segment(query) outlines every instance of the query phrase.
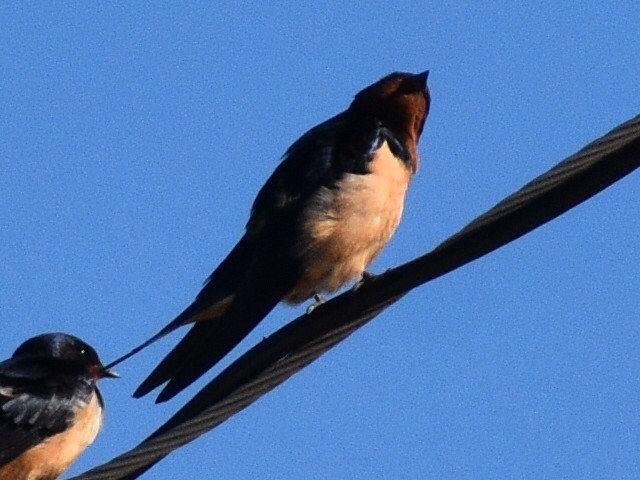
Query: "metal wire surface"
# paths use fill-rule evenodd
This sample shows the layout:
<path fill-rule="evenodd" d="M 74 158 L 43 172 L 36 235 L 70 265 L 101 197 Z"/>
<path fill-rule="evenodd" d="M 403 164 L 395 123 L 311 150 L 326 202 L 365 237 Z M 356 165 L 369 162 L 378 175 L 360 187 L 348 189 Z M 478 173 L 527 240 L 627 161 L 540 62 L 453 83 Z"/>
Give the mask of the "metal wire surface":
<path fill-rule="evenodd" d="M 574 207 L 630 173 L 640 166 L 640 115 L 585 147 L 501 202 L 425 255 L 365 282 L 359 288 L 343 294 L 318 307 L 310 314 L 299 317 L 248 351 L 221 373 L 153 434 L 136 447 L 105 464 L 90 470 L 71 480 L 109 480 L 137 478 L 168 454 L 223 422 L 261 397 L 323 354 L 414 288 L 464 265 L 514 240 Z"/>

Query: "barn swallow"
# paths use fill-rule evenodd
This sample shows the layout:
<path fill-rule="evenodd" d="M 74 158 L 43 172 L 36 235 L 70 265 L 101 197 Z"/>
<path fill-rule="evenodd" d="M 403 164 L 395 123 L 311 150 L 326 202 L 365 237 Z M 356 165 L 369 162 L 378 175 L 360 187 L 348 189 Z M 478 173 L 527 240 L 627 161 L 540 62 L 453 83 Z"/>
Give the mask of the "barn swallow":
<path fill-rule="evenodd" d="M 391 238 L 399 223 L 409 182 L 419 165 L 418 144 L 430 105 L 430 96 L 427 84 L 428 71 L 418 74 L 396 72 L 385 77 L 356 94 L 348 109 L 308 131 L 289 147 L 280 163 L 256 197 L 244 235 L 230 253 L 212 273 L 193 303 L 156 335 L 112 364 L 116 364 L 177 328 L 190 323 L 195 323 L 187 334 L 153 371 L 134 393 L 134 397 L 141 397 L 167 381 L 156 402 L 167 401 L 188 386 L 227 354 L 281 301 L 296 305 L 324 292 L 333 292 L 366 273 L 365 269 Z"/>
<path fill-rule="evenodd" d="M 103 412 L 103 401 L 95 382 L 101 378 L 119 376 L 103 366 L 93 348 L 76 337 L 60 333 L 48 333 L 31 338 L 18 347 L 12 357 L 0 363 L 0 480 L 53 480 L 63 473 L 85 448 L 94 441 L 102 424 Z"/>

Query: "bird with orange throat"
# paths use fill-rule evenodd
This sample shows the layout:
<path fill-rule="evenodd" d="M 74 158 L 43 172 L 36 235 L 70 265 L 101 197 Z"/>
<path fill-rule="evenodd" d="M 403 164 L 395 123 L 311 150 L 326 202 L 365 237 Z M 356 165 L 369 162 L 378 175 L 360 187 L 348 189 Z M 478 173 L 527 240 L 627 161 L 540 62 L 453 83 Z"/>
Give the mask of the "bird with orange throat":
<path fill-rule="evenodd" d="M 38 335 L 21 344 L 10 359 L 0 362 L 0 480 L 53 480 L 63 473 L 88 445 L 94 441 L 102 425 L 104 404 L 96 383 L 98 379 L 118 376 L 103 366 L 93 348 L 76 337 L 60 333 Z"/>
<path fill-rule="evenodd" d="M 388 75 L 357 93 L 349 108 L 306 132 L 288 148 L 281 162 L 259 192 L 254 202 L 244 235 L 210 276 L 194 302 L 156 335 L 112 364 L 116 364 L 181 326 L 192 323 L 190 331 L 160 363 L 133 394 L 138 398 L 167 382 L 157 399 L 158 403 L 170 399 L 189 385 L 232 350 L 279 302 L 298 304 L 326 292 L 332 292 L 366 274 L 367 267 L 391 238 L 399 223 L 408 186 L 419 165 L 418 144 L 430 106 L 428 71 L 418 74 L 397 72 Z"/>

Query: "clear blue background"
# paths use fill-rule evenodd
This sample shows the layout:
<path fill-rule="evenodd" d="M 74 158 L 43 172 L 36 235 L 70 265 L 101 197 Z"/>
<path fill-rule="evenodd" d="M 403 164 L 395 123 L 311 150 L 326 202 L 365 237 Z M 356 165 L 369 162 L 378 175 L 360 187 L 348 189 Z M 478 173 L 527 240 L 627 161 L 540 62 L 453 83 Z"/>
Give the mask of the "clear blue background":
<path fill-rule="evenodd" d="M 288 145 L 309 128 L 347 107 L 355 92 L 393 70 L 431 71 L 432 109 L 421 144 L 422 167 L 411 187 L 401 228 L 371 271 L 378 272 L 422 254 L 536 175 L 640 111 L 640 8 L 636 2 L 558 2 L 502 8 L 470 2 L 451 7 L 423 1 L 320 2 L 266 5 L 270 2 L 170 2 L 145 6 L 135 2 L 5 2 L 0 9 L 0 356 L 5 359 L 22 340 L 45 331 L 69 331 L 93 344 L 108 362 L 164 325 L 194 298 L 204 279 L 240 237 L 254 196 Z M 640 175 L 638 171 L 590 201 L 513 244 L 417 290 L 296 377 L 214 431 L 170 456 L 146 476 L 155 479 L 192 478 L 364 479 L 375 478 L 637 478 L 640 470 Z M 132 447 L 188 399 L 196 387 L 164 406 L 129 398 L 138 383 L 181 336 L 181 331 L 118 368 L 123 379 L 101 382 L 108 409 L 103 433 L 69 472 L 75 475 Z M 241 347 L 245 349 L 305 309 L 280 306 Z"/>

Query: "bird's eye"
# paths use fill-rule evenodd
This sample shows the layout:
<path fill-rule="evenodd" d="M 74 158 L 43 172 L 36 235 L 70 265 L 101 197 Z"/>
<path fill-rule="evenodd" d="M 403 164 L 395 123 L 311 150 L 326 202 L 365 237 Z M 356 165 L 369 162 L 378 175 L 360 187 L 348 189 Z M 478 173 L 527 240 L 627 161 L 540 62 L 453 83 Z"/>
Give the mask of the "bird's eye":
<path fill-rule="evenodd" d="M 79 353 L 82 355 L 85 355 L 86 353 L 86 349 L 82 348 Z"/>

